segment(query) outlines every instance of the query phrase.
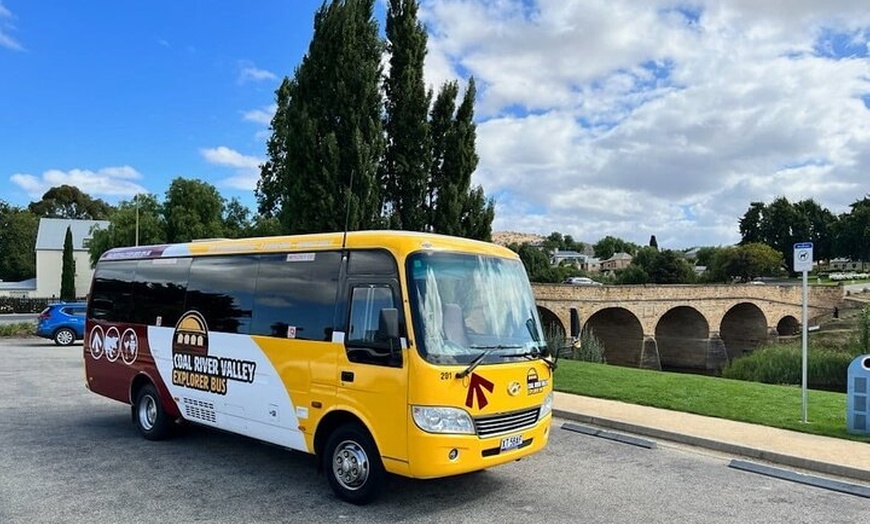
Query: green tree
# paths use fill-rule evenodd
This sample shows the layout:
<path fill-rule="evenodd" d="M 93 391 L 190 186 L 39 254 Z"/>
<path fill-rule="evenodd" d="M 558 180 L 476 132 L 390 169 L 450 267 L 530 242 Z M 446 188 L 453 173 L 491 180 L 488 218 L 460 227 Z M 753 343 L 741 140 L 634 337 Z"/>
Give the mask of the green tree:
<path fill-rule="evenodd" d="M 390 68 L 384 86 L 386 97 L 384 127 L 387 138 L 385 158 L 382 165 L 385 207 L 390 228 L 423 231 L 428 228 L 428 213 L 425 205 L 432 157 L 429 136 L 428 115 L 432 94 L 426 90 L 423 71 L 427 42 L 427 33 L 417 18 L 418 4 L 416 0 L 390 0 L 386 18 L 387 49 L 390 55 Z"/>
<path fill-rule="evenodd" d="M 763 226 L 763 222 L 766 205 L 762 202 L 751 202 L 748 210 L 739 221 L 739 229 L 742 239 L 742 243 L 763 242 L 765 241 L 762 230 Z"/>
<path fill-rule="evenodd" d="M 558 232 L 553 232 L 545 238 L 542 243 L 542 246 L 545 251 L 552 253 L 557 249 L 581 252 L 585 251 L 585 243 L 575 241 L 571 235 L 563 235 Z"/>
<path fill-rule="evenodd" d="M 257 216 L 252 222 L 246 233 L 245 237 L 262 237 L 275 236 L 284 234 L 284 230 L 282 224 L 274 217 Z"/>
<path fill-rule="evenodd" d="M 694 269 L 685 258 L 675 251 L 671 250 L 665 250 L 661 251 L 657 251 L 650 268 L 647 270 L 650 277 L 650 282 L 658 284 L 681 284 L 692 283 L 695 279 Z"/>
<path fill-rule="evenodd" d="M 60 299 L 63 301 L 72 301 L 76 299 L 75 278 L 76 268 L 73 251 L 73 235 L 70 227 L 67 227 L 63 248 L 60 293 Z"/>
<path fill-rule="evenodd" d="M 828 260 L 834 255 L 834 241 L 837 218 L 831 211 L 822 207 L 812 199 L 807 199 L 793 204 L 796 215 L 796 221 L 793 227 L 794 242 L 809 241 L 813 242 L 813 252 L 815 260 Z"/>
<path fill-rule="evenodd" d="M 67 185 L 49 188 L 40 201 L 32 202 L 29 206 L 30 211 L 41 217 L 95 220 L 102 220 L 107 219 L 113 209 L 110 205 L 99 199 L 93 199 L 76 187 Z"/>
<path fill-rule="evenodd" d="M 615 253 L 624 252 L 634 256 L 638 251 L 637 245 L 619 238 L 607 235 L 592 246 L 596 257 L 602 260 L 610 259 Z"/>
<path fill-rule="evenodd" d="M 378 38 L 378 27 L 373 15 L 373 0 L 333 0 L 322 5 L 315 14 L 313 36 L 307 53 L 296 70 L 293 79 L 285 78 L 277 92 L 277 112 L 271 123 L 272 135 L 267 143 L 268 159 L 262 166 L 256 194 L 260 213 L 268 217 L 275 216 L 289 234 L 345 229 L 345 215 L 349 230 L 381 227 L 381 200 L 378 176 L 378 165 L 384 150 L 381 115 L 382 101 L 380 90 L 382 41 Z"/>
<path fill-rule="evenodd" d="M 213 185 L 199 180 L 185 179 L 180 177 L 173 180 L 168 190 L 162 207 L 166 234 L 166 241 L 171 243 L 180 242 L 186 242 L 196 239 L 222 237 L 224 228 L 223 217 L 224 200 Z"/>
<path fill-rule="evenodd" d="M 753 202 L 740 221 L 741 244 L 761 243 L 770 246 L 782 254 L 786 266 L 790 271 L 793 266 L 793 247 L 795 243 L 809 241 L 814 243 L 814 256 L 818 259 L 827 259 L 834 255 L 835 239 L 837 228 L 837 217 L 810 198 L 793 204 L 784 197 L 780 197 L 768 204 Z"/>
<path fill-rule="evenodd" d="M 706 246 L 698 249 L 696 259 L 696 265 L 703 266 L 711 266 L 716 255 L 723 248 L 719 246 Z"/>
<path fill-rule="evenodd" d="M 469 82 L 462 101 L 457 108 L 453 119 L 449 118 L 459 90 L 455 82 L 445 84 L 435 102 L 432 113 L 432 173 L 430 191 L 432 211 L 431 226 L 435 232 L 484 240 L 491 240 L 491 224 L 494 217 L 494 202 L 486 198 L 481 186 L 471 188 L 471 177 L 477 166 L 479 159 L 475 149 L 476 137 L 476 126 L 473 121 L 476 92 L 475 82 L 473 76 Z"/>
<path fill-rule="evenodd" d="M 155 195 L 149 194 L 139 194 L 132 200 L 120 202 L 115 210 L 109 217 L 109 225 L 103 229 L 97 229 L 92 232 L 92 238 L 88 248 L 91 266 L 95 265 L 100 256 L 109 249 L 136 245 L 138 223 L 138 233 L 139 245 L 148 245 L 166 243 L 165 227 L 162 208 Z"/>
<path fill-rule="evenodd" d="M 716 282 L 729 282 L 736 280 L 747 282 L 755 278 L 779 273 L 782 263 L 782 256 L 780 252 L 762 243 L 751 243 L 744 245 L 722 248 L 717 252 L 708 268 L 708 280 Z"/>
<path fill-rule="evenodd" d="M 615 278 L 616 283 L 630 285 L 646 284 L 650 282 L 650 276 L 642 266 L 636 264 L 632 264 L 625 268 L 616 271 Z"/>
<path fill-rule="evenodd" d="M 22 281 L 36 276 L 35 247 L 39 218 L 31 211 L 10 205 L 4 201 L 0 200 L 0 280 L 14 282 Z"/>
<path fill-rule="evenodd" d="M 430 133 L 431 155 L 430 171 L 425 206 L 429 214 L 428 221 L 430 228 L 435 226 L 436 222 L 435 211 L 437 202 L 453 196 L 445 194 L 441 189 L 446 186 L 448 181 L 445 171 L 445 163 L 449 152 L 448 137 L 452 130 L 456 99 L 458 92 L 458 83 L 453 81 L 443 84 L 432 106 L 430 113 Z"/>
<path fill-rule="evenodd" d="M 867 262 L 870 258 L 870 197 L 865 197 L 850 204 L 851 211 L 840 216 L 839 222 L 834 228 L 837 233 L 835 244 L 835 250 L 839 255 L 851 258 L 853 260 Z"/>
<path fill-rule="evenodd" d="M 527 242 L 520 244 L 515 243 L 508 245 L 508 248 L 516 252 L 519 256 L 524 265 L 530 281 L 541 283 L 557 283 L 561 281 L 557 272 L 550 264 L 549 257 L 540 249 Z"/>
<path fill-rule="evenodd" d="M 629 283 L 638 284 L 642 283 L 671 284 L 690 283 L 695 280 L 694 269 L 681 253 L 671 250 L 664 250 L 660 251 L 656 248 L 651 246 L 638 248 L 630 266 L 617 275 L 617 280 L 622 283 Z M 635 270 L 626 271 L 630 268 L 640 268 L 643 272 Z"/>
<path fill-rule="evenodd" d="M 253 224 L 250 217 L 251 213 L 249 209 L 242 204 L 237 198 L 234 197 L 225 205 L 222 219 L 223 231 L 223 235 L 229 238 L 242 238 L 250 235 Z"/>

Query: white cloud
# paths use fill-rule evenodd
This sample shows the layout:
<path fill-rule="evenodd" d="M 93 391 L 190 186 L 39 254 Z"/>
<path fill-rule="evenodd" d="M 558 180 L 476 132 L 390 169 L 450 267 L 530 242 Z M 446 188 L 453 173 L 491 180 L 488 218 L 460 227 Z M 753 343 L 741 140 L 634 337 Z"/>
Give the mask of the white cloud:
<path fill-rule="evenodd" d="M 244 155 L 230 148 L 223 146 L 206 149 L 201 149 L 200 153 L 207 162 L 218 166 L 231 168 L 235 170 L 235 174 L 222 180 L 221 184 L 228 187 L 245 190 L 255 190 L 260 172 L 259 166 L 266 160 L 257 157 Z"/>
<path fill-rule="evenodd" d="M 21 188 L 32 198 L 40 198 L 50 188 L 62 185 L 68 185 L 76 187 L 83 192 L 96 197 L 104 196 L 115 197 L 129 197 L 148 191 L 137 183 L 143 176 L 130 166 L 106 167 L 95 171 L 84 169 L 75 169 L 68 171 L 54 169 L 46 171 L 40 176 L 23 173 L 15 173 L 9 178 L 13 183 Z"/>
<path fill-rule="evenodd" d="M 13 23 L 15 17 L 0 1 L 0 47 L 4 47 L 10 49 L 18 51 L 24 50 L 24 46 L 9 34 L 10 31 L 14 31 L 15 27 Z"/>
<path fill-rule="evenodd" d="M 242 62 L 240 65 L 240 71 L 238 79 L 240 83 L 257 82 L 277 79 L 277 75 L 270 71 L 258 68 L 253 64 L 246 62 Z"/>
<path fill-rule="evenodd" d="M 479 167 L 474 179 L 497 199 L 496 230 L 527 227 L 529 232 L 560 231 L 590 242 L 611 234 L 644 244 L 653 233 L 664 247 L 725 244 L 739 240 L 738 221 L 751 202 L 785 196 L 794 201 L 811 197 L 837 214 L 868 192 L 866 175 L 870 170 L 870 59 L 866 50 L 870 32 L 870 9 L 849 0 L 773 0 L 769 2 L 702 0 L 692 3 L 622 0 L 430 0 L 423 3 L 421 15 L 431 33 L 426 80 L 475 77 L 479 89 L 477 106 Z"/>
<path fill-rule="evenodd" d="M 277 104 L 272 104 L 272 105 L 257 109 L 242 112 L 243 120 L 256 123 L 265 126 L 269 126 L 277 109 Z"/>

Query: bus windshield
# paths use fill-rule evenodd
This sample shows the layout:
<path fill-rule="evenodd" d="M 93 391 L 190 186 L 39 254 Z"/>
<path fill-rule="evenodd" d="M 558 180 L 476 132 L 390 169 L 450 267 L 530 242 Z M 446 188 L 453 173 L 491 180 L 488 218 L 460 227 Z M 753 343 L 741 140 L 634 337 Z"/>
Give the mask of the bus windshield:
<path fill-rule="evenodd" d="M 488 256 L 438 252 L 419 252 L 410 256 L 407 262 L 413 319 L 418 350 L 423 358 L 434 364 L 463 364 L 479 359 L 483 362 L 503 361 L 507 359 L 539 356 L 544 354 L 546 346 L 532 291 L 521 261 Z"/>

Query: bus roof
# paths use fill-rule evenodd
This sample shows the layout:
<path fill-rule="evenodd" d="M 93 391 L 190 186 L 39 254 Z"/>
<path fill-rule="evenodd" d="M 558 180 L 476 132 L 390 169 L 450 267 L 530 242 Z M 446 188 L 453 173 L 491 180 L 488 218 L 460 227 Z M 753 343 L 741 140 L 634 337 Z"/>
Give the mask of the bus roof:
<path fill-rule="evenodd" d="M 298 235 L 231 239 L 197 240 L 185 243 L 116 248 L 107 251 L 100 257 L 100 261 L 218 255 L 223 254 L 251 254 L 285 252 L 309 252 L 341 249 L 344 238 L 343 232 Z M 517 254 L 505 247 L 490 243 L 464 238 L 421 232 L 381 230 L 347 232 L 346 249 L 384 248 L 396 253 L 408 253 L 421 250 L 438 250 L 474 253 L 511 258 L 518 258 Z"/>

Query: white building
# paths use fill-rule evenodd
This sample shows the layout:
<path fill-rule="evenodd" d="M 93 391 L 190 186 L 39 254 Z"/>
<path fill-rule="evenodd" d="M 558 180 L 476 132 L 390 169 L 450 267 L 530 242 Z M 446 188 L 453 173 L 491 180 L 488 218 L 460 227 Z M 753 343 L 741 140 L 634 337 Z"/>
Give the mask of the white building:
<path fill-rule="evenodd" d="M 75 281 L 76 297 L 85 297 L 89 291 L 93 270 L 91 266 L 88 250 L 93 230 L 108 227 L 110 221 L 98 220 L 87 220 L 42 218 L 39 223 L 36 244 L 36 289 L 30 294 L 30 298 L 51 298 L 60 296 L 63 253 L 66 232 L 69 227 L 72 233 L 73 255 L 76 270 Z"/>

